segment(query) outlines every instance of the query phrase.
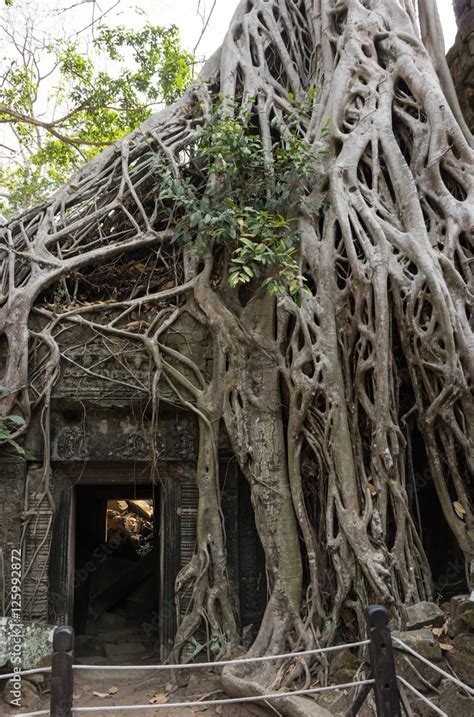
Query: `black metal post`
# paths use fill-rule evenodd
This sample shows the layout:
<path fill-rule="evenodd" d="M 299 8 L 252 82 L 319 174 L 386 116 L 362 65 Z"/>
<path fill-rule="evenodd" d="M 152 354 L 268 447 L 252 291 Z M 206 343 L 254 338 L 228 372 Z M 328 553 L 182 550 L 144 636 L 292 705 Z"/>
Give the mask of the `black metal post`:
<path fill-rule="evenodd" d="M 66 626 L 56 628 L 54 632 L 53 641 L 53 651 L 51 681 L 51 694 L 50 713 L 51 717 L 72 717 L 73 689 L 73 658 L 74 632 L 72 627 Z"/>
<path fill-rule="evenodd" d="M 369 651 L 373 677 L 375 681 L 374 688 L 377 712 L 377 717 L 401 717 L 400 699 L 390 632 L 388 626 L 389 616 L 387 611 L 384 607 L 376 605 L 369 607 L 366 611 L 366 617 L 368 636 L 370 640 Z"/>

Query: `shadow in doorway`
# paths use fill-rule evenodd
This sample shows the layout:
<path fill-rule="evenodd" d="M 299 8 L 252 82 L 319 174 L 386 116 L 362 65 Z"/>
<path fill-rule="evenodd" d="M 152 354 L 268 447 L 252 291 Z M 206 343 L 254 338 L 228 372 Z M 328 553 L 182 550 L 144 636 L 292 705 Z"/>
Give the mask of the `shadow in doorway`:
<path fill-rule="evenodd" d="M 158 610 L 159 580 L 159 558 L 158 491 L 154 486 L 118 485 L 88 485 L 76 487 L 75 577 L 74 582 L 74 625 L 76 636 L 76 655 L 80 658 L 103 658 L 110 662 L 134 663 L 150 655 L 151 649 L 144 627 Z"/>

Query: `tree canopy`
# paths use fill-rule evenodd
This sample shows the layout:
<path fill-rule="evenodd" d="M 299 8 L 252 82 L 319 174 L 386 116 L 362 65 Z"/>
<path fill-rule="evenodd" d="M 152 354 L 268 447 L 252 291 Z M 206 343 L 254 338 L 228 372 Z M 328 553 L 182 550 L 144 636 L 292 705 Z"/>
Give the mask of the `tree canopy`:
<path fill-rule="evenodd" d="M 13 147 L 0 167 L 0 213 L 9 216 L 42 200 L 70 177 L 77 168 L 112 142 L 116 141 L 140 125 L 156 108 L 175 101 L 190 83 L 193 69 L 193 56 L 181 48 L 178 28 L 174 25 L 168 28 L 153 24 L 143 18 L 142 26 L 137 30 L 118 25 L 110 26 L 103 23 L 94 28 L 86 52 L 83 38 L 37 38 L 32 20 L 18 28 L 19 37 L 15 38 L 16 28 L 3 29 L 5 57 L 0 61 L 0 124 L 9 127 Z"/>

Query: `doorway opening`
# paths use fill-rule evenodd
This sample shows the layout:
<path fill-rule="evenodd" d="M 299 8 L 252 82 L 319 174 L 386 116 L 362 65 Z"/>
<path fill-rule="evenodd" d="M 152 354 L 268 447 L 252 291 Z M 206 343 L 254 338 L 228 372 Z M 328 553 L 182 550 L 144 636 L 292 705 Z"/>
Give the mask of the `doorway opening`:
<path fill-rule="evenodd" d="M 413 483 L 409 484 L 408 491 L 412 510 L 433 576 L 433 597 L 435 601 L 440 602 L 467 591 L 465 564 L 464 558 L 455 538 L 445 518 L 429 467 L 428 459 L 422 435 L 415 427 L 412 434 Z"/>
<path fill-rule="evenodd" d="M 136 662 L 151 654 L 152 647 L 145 629 L 159 609 L 159 508 L 158 489 L 152 485 L 78 485 L 76 491 L 74 602 L 74 625 L 76 636 L 76 654 L 80 657 L 101 657 L 108 661 Z"/>

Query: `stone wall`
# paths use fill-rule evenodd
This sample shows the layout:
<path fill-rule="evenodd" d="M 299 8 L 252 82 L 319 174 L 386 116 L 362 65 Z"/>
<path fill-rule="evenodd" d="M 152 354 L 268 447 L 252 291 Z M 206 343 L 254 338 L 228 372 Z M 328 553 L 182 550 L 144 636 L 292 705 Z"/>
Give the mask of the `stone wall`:
<path fill-rule="evenodd" d="M 460 104 L 468 126 L 474 132 L 474 0 L 456 0 L 454 8 L 458 25 L 458 32 L 455 43 L 448 53 L 447 58 L 456 89 Z"/>
<path fill-rule="evenodd" d="M 16 554 L 12 551 L 18 551 L 20 544 L 22 524 L 21 516 L 24 506 L 25 474 L 25 461 L 19 456 L 10 456 L 6 453 L 0 456 L 0 616 L 10 612 L 11 572 L 12 557 Z"/>

